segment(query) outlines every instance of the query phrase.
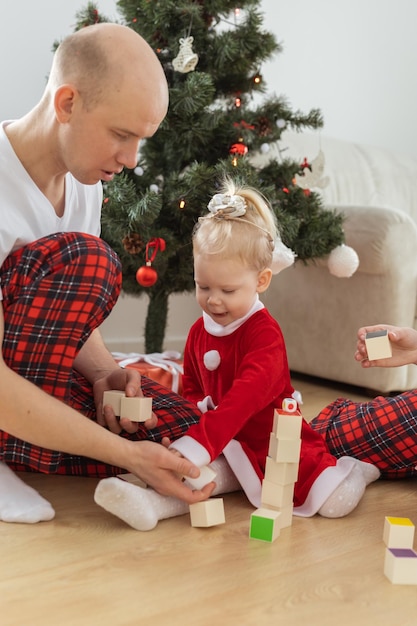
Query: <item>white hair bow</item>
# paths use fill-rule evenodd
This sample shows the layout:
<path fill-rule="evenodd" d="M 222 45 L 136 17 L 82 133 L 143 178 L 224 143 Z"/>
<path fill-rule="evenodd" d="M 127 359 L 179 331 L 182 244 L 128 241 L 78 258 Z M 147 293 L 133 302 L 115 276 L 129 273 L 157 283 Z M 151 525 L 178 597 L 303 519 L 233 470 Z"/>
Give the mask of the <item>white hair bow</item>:
<path fill-rule="evenodd" d="M 215 194 L 210 201 L 208 205 L 209 211 L 214 214 L 218 213 L 226 215 L 229 217 L 238 217 L 246 214 L 246 201 L 242 196 L 236 195 L 231 196 L 227 194 Z"/>

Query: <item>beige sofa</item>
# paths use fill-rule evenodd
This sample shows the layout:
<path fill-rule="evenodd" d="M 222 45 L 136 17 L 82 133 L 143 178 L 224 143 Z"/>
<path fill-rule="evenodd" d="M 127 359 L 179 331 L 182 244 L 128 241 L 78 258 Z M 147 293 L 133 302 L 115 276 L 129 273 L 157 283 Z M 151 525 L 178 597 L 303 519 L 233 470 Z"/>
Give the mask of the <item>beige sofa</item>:
<path fill-rule="evenodd" d="M 318 191 L 322 194 L 325 205 L 343 212 L 346 217 L 345 228 L 346 242 L 358 252 L 360 266 L 351 278 L 338 278 L 330 274 L 325 259 L 307 266 L 300 262 L 273 278 L 273 283 L 263 299 L 279 322 L 286 337 L 290 366 L 293 371 L 357 386 L 387 394 L 417 386 L 417 365 L 389 369 L 375 368 L 364 370 L 354 359 L 357 329 L 361 326 L 379 323 L 416 327 L 417 265 L 417 160 L 381 149 L 328 138 L 318 134 L 304 134 L 286 133 L 280 143 L 281 154 L 302 161 L 306 156 L 311 162 L 322 149 L 325 159 L 325 174 L 330 178 L 328 186 Z M 280 154 L 276 145 L 269 152 L 255 157 L 258 165 Z"/>

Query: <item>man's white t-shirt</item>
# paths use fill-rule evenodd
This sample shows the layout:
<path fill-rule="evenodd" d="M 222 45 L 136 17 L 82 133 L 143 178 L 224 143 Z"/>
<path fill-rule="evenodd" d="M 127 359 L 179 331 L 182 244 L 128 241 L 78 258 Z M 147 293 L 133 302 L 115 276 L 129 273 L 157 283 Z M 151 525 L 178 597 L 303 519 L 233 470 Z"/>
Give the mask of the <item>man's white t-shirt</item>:
<path fill-rule="evenodd" d="M 59 232 L 82 232 L 100 236 L 100 219 L 103 194 L 101 182 L 94 185 L 85 185 L 79 182 L 68 172 L 65 178 L 65 209 L 62 217 L 57 216 L 51 203 L 32 180 L 15 153 L 4 130 L 9 121 L 0 123 L 0 267 L 10 253 L 42 237 Z"/>

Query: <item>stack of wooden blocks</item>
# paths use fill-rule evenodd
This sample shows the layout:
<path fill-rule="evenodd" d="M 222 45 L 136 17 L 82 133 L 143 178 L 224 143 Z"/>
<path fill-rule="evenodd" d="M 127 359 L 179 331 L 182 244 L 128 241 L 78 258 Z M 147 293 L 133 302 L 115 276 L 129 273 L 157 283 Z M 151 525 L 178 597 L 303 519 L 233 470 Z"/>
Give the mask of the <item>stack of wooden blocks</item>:
<path fill-rule="evenodd" d="M 292 524 L 294 484 L 297 480 L 301 445 L 301 435 L 302 417 L 298 410 L 296 401 L 290 398 L 284 400 L 282 410 L 275 410 L 273 430 L 270 435 L 270 441 L 261 494 L 261 507 L 252 513 L 250 521 L 250 529 L 249 536 L 254 539 L 272 542 L 279 536 L 280 530 Z"/>
<path fill-rule="evenodd" d="M 413 548 L 415 527 L 411 520 L 407 518 L 395 517 L 385 517 L 383 539 L 386 546 L 385 552 L 384 569 L 385 576 L 394 584 L 417 584 L 417 553 Z"/>

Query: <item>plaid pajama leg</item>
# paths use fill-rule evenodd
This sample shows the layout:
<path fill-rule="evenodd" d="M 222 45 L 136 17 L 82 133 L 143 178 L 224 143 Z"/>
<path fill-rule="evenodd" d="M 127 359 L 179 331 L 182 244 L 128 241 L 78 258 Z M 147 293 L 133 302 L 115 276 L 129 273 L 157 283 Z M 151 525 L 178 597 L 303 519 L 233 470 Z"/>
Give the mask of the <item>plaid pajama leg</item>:
<path fill-rule="evenodd" d="M 27 246 L 9 256 L 0 271 L 0 275 L 4 300 L 5 336 L 3 347 L 4 359 L 12 369 L 91 419 L 97 419 L 91 385 L 73 369 L 74 358 L 93 330 L 101 324 L 111 310 L 119 294 L 121 281 L 120 264 L 114 252 L 101 239 L 77 233 L 64 233 L 50 236 Z M 108 476 L 123 471 L 97 461 L 43 449 L 29 444 L 0 431 L 0 458 L 15 470 L 93 476 Z M 159 442 L 164 435 L 174 440 L 182 435 L 190 426 L 198 421 L 200 414 L 196 407 L 172 392 L 144 377 L 142 386 L 145 395 L 153 396 L 154 411 L 158 416 L 158 427 L 148 432 L 142 427 L 136 435 L 121 434 L 135 440 L 148 439 Z"/>
<path fill-rule="evenodd" d="M 417 391 L 411 390 L 393 397 L 378 397 L 371 401 L 363 403 L 353 402 L 347 399 L 339 398 L 323 409 L 317 417 L 310 422 L 312 428 L 324 436 L 331 453 L 338 457 L 346 455 L 374 464 L 380 469 L 382 478 L 393 479 L 415 476 L 417 472 L 414 468 L 417 464 Z"/>
<path fill-rule="evenodd" d="M 48 393 L 71 405 L 73 362 L 79 351 L 94 329 L 100 325 L 110 312 L 117 299 L 121 286 L 120 263 L 115 253 L 99 238 L 79 233 L 57 233 L 25 246 L 8 257 L 0 270 L 0 274 L 3 296 L 4 328 L 3 357 L 9 367 Z M 14 462 L 28 466 L 37 471 L 56 471 L 62 457 L 61 453 L 33 446 L 0 431 L 0 459 L 10 464 Z"/>
<path fill-rule="evenodd" d="M 137 433 L 129 434 L 124 431 L 119 435 L 135 441 L 147 440 L 158 442 L 164 437 L 174 440 L 184 434 L 191 425 L 198 422 L 200 413 L 195 406 L 156 382 L 142 375 L 141 380 L 144 395 L 153 398 L 153 411 L 158 415 L 158 424 L 154 429 L 148 430 L 140 423 Z M 59 466 L 55 472 L 59 474 L 98 477 L 102 478 L 119 474 L 127 471 L 96 460 L 78 456 L 62 454 Z M 72 406 L 83 413 L 88 414 L 95 419 L 95 410 L 91 388 L 88 382 L 77 374 L 73 388 Z M 18 470 L 23 468 L 15 465 L 13 469 Z"/>

